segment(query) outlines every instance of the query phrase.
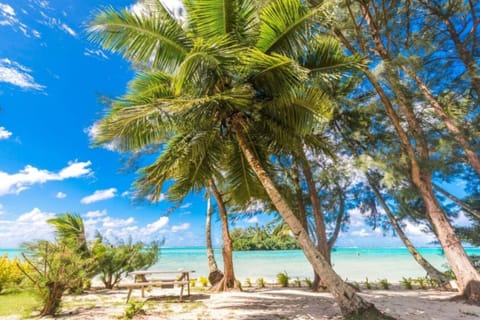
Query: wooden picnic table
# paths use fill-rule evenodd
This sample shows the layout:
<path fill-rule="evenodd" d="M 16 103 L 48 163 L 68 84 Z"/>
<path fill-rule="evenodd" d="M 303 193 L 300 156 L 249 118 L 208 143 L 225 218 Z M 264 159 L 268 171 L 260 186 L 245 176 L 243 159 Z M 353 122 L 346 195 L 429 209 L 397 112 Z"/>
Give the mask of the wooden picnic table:
<path fill-rule="evenodd" d="M 129 289 L 126 302 L 127 304 L 132 292 L 136 288 L 140 288 L 142 293 L 142 299 L 144 296 L 144 289 L 147 287 L 159 286 L 162 287 L 172 287 L 172 288 L 176 285 L 181 288 L 180 293 L 180 301 L 182 300 L 184 287 L 186 284 L 187 288 L 187 296 L 190 296 L 190 273 L 196 272 L 193 270 L 168 270 L 164 271 L 144 270 L 139 271 L 133 271 L 128 274 L 134 276 L 134 283 L 128 284 L 126 285 Z M 167 275 L 169 274 L 173 274 L 178 276 L 173 279 L 169 279 L 155 278 L 154 275 Z"/>

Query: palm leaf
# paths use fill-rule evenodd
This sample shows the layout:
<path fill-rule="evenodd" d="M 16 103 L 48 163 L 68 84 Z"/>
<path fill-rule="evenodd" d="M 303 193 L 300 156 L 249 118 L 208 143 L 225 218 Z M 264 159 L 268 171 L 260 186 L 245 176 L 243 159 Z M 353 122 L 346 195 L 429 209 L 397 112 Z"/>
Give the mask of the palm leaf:
<path fill-rule="evenodd" d="M 312 9 L 308 7 L 305 1 L 299 0 L 280 0 L 271 2 L 260 12 L 261 25 L 259 39 L 256 46 L 261 51 L 266 53 L 275 52 L 294 58 L 300 56 L 305 49 L 306 45 L 315 32 L 315 25 L 326 17 L 325 9 L 321 6 L 316 7 Z"/>
<path fill-rule="evenodd" d="M 168 72 L 174 70 L 189 50 L 191 43 L 185 32 L 173 18 L 161 11 L 142 13 L 131 12 L 125 9 L 121 11 L 117 11 L 112 8 L 108 8 L 99 13 L 88 29 L 89 35 L 89 39 L 102 45 L 103 48 L 122 54 L 125 58 L 137 64 L 145 66 L 152 66 Z"/>

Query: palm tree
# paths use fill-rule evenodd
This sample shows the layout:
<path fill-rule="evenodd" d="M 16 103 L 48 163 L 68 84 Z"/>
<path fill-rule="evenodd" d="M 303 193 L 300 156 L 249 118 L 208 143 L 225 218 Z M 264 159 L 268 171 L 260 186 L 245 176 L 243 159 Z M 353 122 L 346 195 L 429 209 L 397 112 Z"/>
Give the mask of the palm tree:
<path fill-rule="evenodd" d="M 84 225 L 83 220 L 78 214 L 64 213 L 46 221 L 51 224 L 56 228 L 55 231 L 59 242 L 65 244 L 74 249 L 84 257 L 88 257 L 90 254 L 87 244 L 85 228 Z"/>
<path fill-rule="evenodd" d="M 207 197 L 206 226 L 205 230 L 207 257 L 209 272 L 208 278 L 210 283 L 214 286 L 220 281 L 221 281 L 224 275 L 218 268 L 215 258 L 212 244 L 211 231 L 211 218 L 213 210 L 212 211 L 210 191 L 207 187 L 206 195 Z"/>
<path fill-rule="evenodd" d="M 98 42 L 105 48 L 122 54 L 141 70 L 130 86 L 129 93 L 120 99 L 101 122 L 101 133 L 98 143 L 116 141 L 119 148 L 130 151 L 143 148 L 148 144 L 168 141 L 168 146 L 154 164 L 144 169 L 141 186 L 158 198 L 165 180 L 174 179 L 176 184 L 168 191 L 173 195 L 204 186 L 207 179 L 225 180 L 232 187 L 240 186 L 243 194 L 255 196 L 252 190 L 244 187 L 255 179 L 259 180 L 274 205 L 289 226 L 316 272 L 320 274 L 345 315 L 356 316 L 370 315 L 372 319 L 389 319 L 362 298 L 337 275 L 316 247 L 271 178 L 270 154 L 282 151 L 282 147 L 298 141 L 298 137 L 310 135 L 318 119 L 323 116 L 322 92 L 318 88 L 302 88 L 310 73 L 322 74 L 322 70 L 309 69 L 298 62 L 307 45 L 316 47 L 319 34 L 315 26 L 328 15 L 322 7 L 311 9 L 299 0 L 283 0 L 273 1 L 260 8 L 255 0 L 184 0 L 186 12 L 185 20 L 180 22 L 171 17 L 159 1 L 145 1 L 146 10 L 142 13 L 106 9 L 100 13 L 90 27 L 91 39 Z M 236 158 L 242 165 L 234 167 L 222 160 L 234 150 L 240 150 Z M 183 170 L 184 174 L 177 176 L 177 163 L 188 164 Z M 167 163 L 175 165 L 172 171 Z"/>

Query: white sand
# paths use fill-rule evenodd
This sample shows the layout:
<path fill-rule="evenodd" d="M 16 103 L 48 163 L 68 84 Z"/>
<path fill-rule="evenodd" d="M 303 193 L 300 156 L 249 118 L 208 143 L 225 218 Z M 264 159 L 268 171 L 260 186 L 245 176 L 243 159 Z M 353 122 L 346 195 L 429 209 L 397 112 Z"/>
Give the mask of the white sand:
<path fill-rule="evenodd" d="M 182 302 L 178 302 L 178 289 L 154 289 L 146 295 L 145 299 L 141 299 L 139 289 L 132 296 L 134 301 L 146 301 L 143 308 L 146 312 L 142 315 L 138 315 L 133 319 L 245 319 L 269 320 L 278 319 L 294 319 L 298 320 L 315 319 L 342 319 L 339 308 L 329 293 L 313 293 L 306 289 L 288 288 L 270 288 L 239 292 L 231 292 L 215 294 L 207 292 L 194 292 Z M 398 319 L 411 320 L 480 320 L 480 307 L 449 300 L 457 294 L 453 292 L 446 292 L 431 290 L 404 290 L 396 288 L 392 290 L 364 290 L 361 294 L 364 298 L 373 303 L 382 311 Z M 127 294 L 126 290 L 103 290 L 77 296 L 65 296 L 64 304 L 59 318 L 68 319 L 120 319 L 126 308 L 125 299 Z"/>

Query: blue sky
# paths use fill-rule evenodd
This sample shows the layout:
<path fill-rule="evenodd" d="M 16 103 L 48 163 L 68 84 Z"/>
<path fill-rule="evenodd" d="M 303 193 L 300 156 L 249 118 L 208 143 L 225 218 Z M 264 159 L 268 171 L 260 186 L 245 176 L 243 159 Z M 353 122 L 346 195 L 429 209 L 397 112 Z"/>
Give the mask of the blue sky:
<path fill-rule="evenodd" d="M 129 65 L 118 56 L 105 52 L 86 39 L 85 24 L 94 17 L 95 10 L 112 4 L 117 8 L 133 6 L 134 1 L 118 0 L 0 0 L 0 248 L 15 248 L 23 241 L 51 237 L 53 232 L 45 220 L 59 213 L 72 212 L 84 216 L 89 236 L 97 229 L 111 239 L 125 239 L 130 236 L 135 240 L 147 241 L 166 238 L 166 246 L 204 245 L 204 221 L 206 202 L 201 195 L 192 195 L 185 200 L 182 207 L 167 217 L 165 212 L 174 205 L 163 200 L 156 204 L 145 202 L 139 204 L 132 200 L 131 184 L 136 176 L 132 173 L 119 173 L 122 166 L 120 154 L 107 148 L 92 148 L 90 138 L 94 132 L 94 125 L 106 109 L 98 102 L 101 96 L 115 97 L 122 94 L 133 73 Z M 358 211 L 352 211 L 350 232 L 340 235 L 339 246 L 378 246 L 380 233 L 369 229 Z M 433 239 L 422 232 L 423 226 L 407 224 L 407 231 L 420 246 Z M 270 217 L 256 217 L 240 221 L 241 226 L 268 221 Z M 382 237 L 382 246 L 400 246 L 399 241 L 390 237 Z M 218 221 L 214 224 L 214 243 L 220 244 Z"/>

